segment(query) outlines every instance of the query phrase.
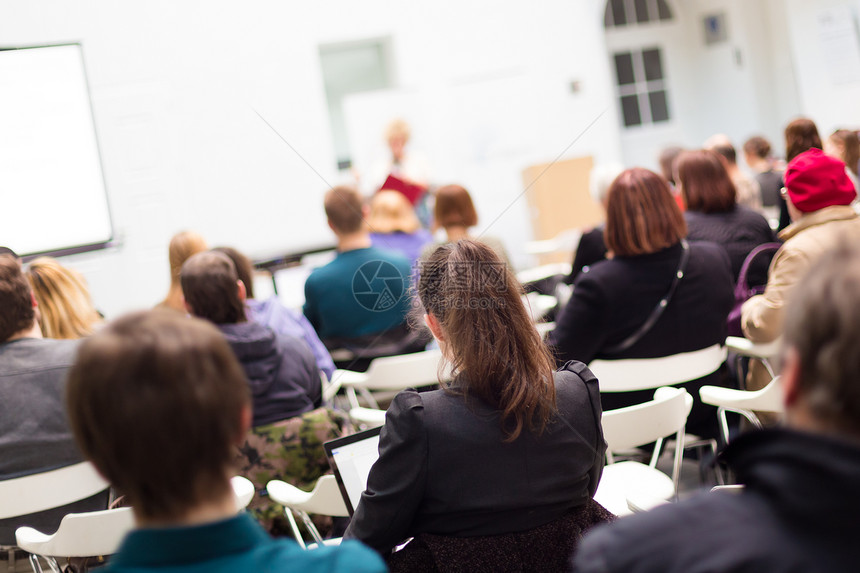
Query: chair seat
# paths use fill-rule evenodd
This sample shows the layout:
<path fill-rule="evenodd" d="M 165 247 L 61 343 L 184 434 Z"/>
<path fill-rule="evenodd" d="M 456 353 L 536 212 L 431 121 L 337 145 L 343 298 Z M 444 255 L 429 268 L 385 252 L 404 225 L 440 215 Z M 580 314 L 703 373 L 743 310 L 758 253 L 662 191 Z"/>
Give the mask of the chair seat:
<path fill-rule="evenodd" d="M 755 343 L 743 337 L 733 337 L 731 336 L 726 338 L 726 347 L 731 351 L 741 355 L 753 358 L 766 359 L 776 358 L 779 354 L 781 349 L 781 338 L 768 343 Z"/>
<path fill-rule="evenodd" d="M 337 538 L 324 539 L 323 545 L 327 547 L 332 546 L 339 546 L 342 542 L 342 536 Z M 317 543 L 309 543 L 306 548 L 309 550 L 317 549 L 318 545 Z"/>
<path fill-rule="evenodd" d="M 779 413 L 783 412 L 782 395 L 777 381 L 758 391 L 746 391 L 714 386 L 703 386 L 700 390 L 700 397 L 703 403 L 726 408 L 773 412 Z"/>
<path fill-rule="evenodd" d="M 629 461 L 625 461 L 604 466 L 602 477 L 595 495 L 594 499 L 608 510 L 618 516 L 632 514 L 627 498 L 637 500 L 647 499 L 654 503 L 658 500 L 668 501 L 674 496 L 675 492 L 672 479 L 662 472 L 642 463 Z"/>

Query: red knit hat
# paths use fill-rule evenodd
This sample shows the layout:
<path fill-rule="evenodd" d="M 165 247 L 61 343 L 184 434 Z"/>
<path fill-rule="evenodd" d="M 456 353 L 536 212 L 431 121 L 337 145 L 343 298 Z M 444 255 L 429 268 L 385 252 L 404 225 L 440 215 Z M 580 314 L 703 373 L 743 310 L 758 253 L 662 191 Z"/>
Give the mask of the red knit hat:
<path fill-rule="evenodd" d="M 784 175 L 785 188 L 792 203 L 800 212 L 810 213 L 833 205 L 847 205 L 857 198 L 857 193 L 853 184 L 846 172 L 845 164 L 839 160 L 824 154 L 821 150 L 813 148 L 795 157 L 789 164 Z"/>

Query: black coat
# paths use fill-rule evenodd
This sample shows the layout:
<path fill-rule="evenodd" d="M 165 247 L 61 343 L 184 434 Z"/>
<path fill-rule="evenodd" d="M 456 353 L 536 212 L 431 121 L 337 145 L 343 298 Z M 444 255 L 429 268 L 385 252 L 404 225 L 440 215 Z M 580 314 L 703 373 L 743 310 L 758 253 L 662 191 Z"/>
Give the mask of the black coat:
<path fill-rule="evenodd" d="M 600 404 L 595 377 L 581 364 L 571 364 L 555 375 L 559 415 L 540 437 L 525 429 L 515 441 L 507 443 L 499 421 L 499 411 L 476 398 L 468 399 L 442 390 L 420 393 L 410 390 L 399 393 L 388 410 L 380 438 L 380 456 L 369 473 L 368 484 L 344 538 L 356 538 L 383 554 L 409 537 L 422 533 L 462 537 L 495 535 L 528 530 L 553 521 L 575 507 L 583 506 L 595 493 L 604 464 L 605 444 L 600 423 Z"/>
<path fill-rule="evenodd" d="M 765 243 L 778 241 L 765 218 L 760 214 L 745 207 L 737 206 L 731 211 L 724 213 L 714 213 L 686 212 L 685 217 L 688 227 L 688 241 L 709 241 L 721 245 L 726 251 L 731 262 L 733 279 L 736 283 L 744 261 L 748 254 L 757 246 Z M 767 284 L 768 269 L 773 253 L 768 256 L 764 255 L 757 256 L 750 268 L 747 283 L 752 286 Z"/>
<path fill-rule="evenodd" d="M 690 254 L 685 275 L 664 312 L 652 329 L 630 348 L 618 354 L 608 355 L 604 350 L 617 345 L 634 332 L 645 322 L 661 298 L 667 294 L 677 270 L 682 250 L 680 243 L 655 253 L 630 257 L 620 257 L 596 263 L 578 277 L 572 297 L 557 319 L 556 329 L 550 334 L 549 344 L 554 347 L 559 364 L 574 359 L 587 363 L 595 359 L 652 358 L 699 350 L 725 341 L 727 329 L 726 319 L 733 304 L 733 284 L 728 256 L 720 246 L 709 243 L 690 243 Z M 693 433 L 713 437 L 718 435 L 716 409 L 700 404 L 697 389 L 703 385 L 726 385 L 726 374 L 723 370 L 684 385 L 694 398 L 694 407 L 686 427 Z M 601 394 L 604 411 L 647 401 L 653 397 L 653 391 Z"/>
<path fill-rule="evenodd" d="M 586 232 L 582 235 L 578 244 L 572 264 L 572 269 L 570 275 L 565 279 L 565 283 L 569 284 L 573 284 L 578 275 L 585 269 L 597 262 L 605 260 L 607 252 L 604 236 L 605 225 L 601 225 Z"/>
<path fill-rule="evenodd" d="M 577 573 L 601 572 L 659 573 L 826 573 L 855 572 L 860 568 L 860 498 L 857 494 L 857 485 L 860 481 L 860 449 L 855 444 L 828 437 L 786 430 L 766 430 L 742 436 L 725 449 L 724 457 L 746 488 L 740 492 L 702 493 L 685 501 L 660 507 L 648 513 L 626 517 L 611 525 L 596 528 L 583 540 L 575 559 Z"/>

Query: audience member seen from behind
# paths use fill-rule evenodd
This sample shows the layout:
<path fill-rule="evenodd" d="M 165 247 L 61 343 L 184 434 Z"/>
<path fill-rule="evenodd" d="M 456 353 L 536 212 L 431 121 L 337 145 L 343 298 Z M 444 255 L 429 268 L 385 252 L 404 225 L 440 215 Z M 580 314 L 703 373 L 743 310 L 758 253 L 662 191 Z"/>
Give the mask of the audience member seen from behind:
<path fill-rule="evenodd" d="M 329 226 L 337 237 L 337 256 L 328 264 L 314 270 L 306 281 L 304 313 L 328 348 L 338 347 L 344 340 L 368 339 L 376 340 L 384 333 L 400 336 L 406 331 L 406 316 L 410 306 L 408 292 L 411 267 L 408 259 L 396 253 L 373 246 L 365 220 L 370 211 L 356 190 L 348 187 L 335 187 L 326 193 L 324 204 Z"/>
<path fill-rule="evenodd" d="M 138 528 L 129 534 L 105 570 L 109 572 L 284 571 L 332 572 L 343 571 L 385 571 L 384 565 L 375 553 L 352 542 L 307 552 L 288 539 L 273 540 L 246 512 L 238 513 L 230 481 L 236 448 L 243 440 L 251 421 L 251 401 L 244 373 L 220 332 L 207 322 L 159 310 L 125 316 L 85 341 L 69 378 L 68 405 L 73 430 L 83 452 L 116 489 L 128 497 Z"/>
<path fill-rule="evenodd" d="M 39 322 L 43 334 L 46 338 L 65 339 L 76 339 L 91 335 L 102 322 L 102 317 L 93 305 L 85 280 L 81 274 L 74 270 L 63 266 L 51 257 L 39 257 L 31 262 L 28 266 L 26 274 L 40 312 Z"/>
<path fill-rule="evenodd" d="M 784 131 L 785 144 L 786 148 L 785 157 L 786 164 L 790 163 L 797 156 L 813 148 L 823 150 L 823 144 L 816 126 L 812 120 L 805 118 L 799 118 L 789 122 Z M 780 216 L 778 230 L 782 231 L 792 222 L 785 199 L 781 194 L 780 199 Z"/>
<path fill-rule="evenodd" d="M 779 211 L 780 191 L 783 185 L 782 174 L 776 167 L 776 162 L 771 153 L 772 149 L 769 141 L 762 136 L 755 136 L 750 138 L 744 143 L 743 148 L 745 162 L 754 173 L 754 179 L 759 185 L 761 192 L 763 212 L 768 219 L 777 219 Z"/>
<path fill-rule="evenodd" d="M 12 255 L 0 255 L 0 480 L 56 469 L 83 461 L 69 428 L 63 401 L 67 369 L 73 364 L 79 341 L 44 339 L 38 321 L 39 310 L 19 262 Z M 14 546 L 16 528 L 26 524 L 42 531 L 55 531 L 66 513 L 106 509 L 108 492 L 99 495 L 63 507 L 18 518 L 0 519 L 0 546 Z"/>
<path fill-rule="evenodd" d="M 231 247 L 220 247 L 212 250 L 226 254 L 233 261 L 239 279 L 245 287 L 246 296 L 245 303 L 246 316 L 251 321 L 268 326 L 278 333 L 284 335 L 302 339 L 313 353 L 318 367 L 330 380 L 335 368 L 330 354 L 309 322 L 302 314 L 286 307 L 275 295 L 265 300 L 254 299 L 253 274 L 253 266 L 249 258 L 237 250 Z"/>
<path fill-rule="evenodd" d="M 551 524 L 562 529 L 569 519 L 582 518 L 598 484 L 604 462 L 605 445 L 602 434 L 597 381 L 583 364 L 571 363 L 554 373 L 552 359 L 534 328 L 520 298 L 521 288 L 507 267 L 488 246 L 475 241 L 463 240 L 440 247 L 422 263 L 418 292 L 427 322 L 454 374 L 452 382 L 443 389 L 419 393 L 411 389 L 398 393 L 388 411 L 380 439 L 380 457 L 371 469 L 367 485 L 345 537 L 358 538 L 383 554 L 408 538 L 425 534 L 465 538 L 523 532 Z M 558 563 L 577 536 L 563 536 L 570 542 L 554 546 L 552 552 L 539 556 L 544 564 Z M 420 547 L 421 539 L 412 542 Z"/>
<path fill-rule="evenodd" d="M 495 237 L 482 235 L 477 239 L 470 233 L 470 229 L 478 224 L 478 215 L 470 194 L 463 186 L 452 184 L 443 186 L 435 191 L 434 222 L 435 230 L 443 229 L 445 233 L 445 243 L 452 243 L 465 239 L 479 240 L 493 249 L 497 256 L 513 269 L 508 254 L 501 240 Z M 438 245 L 432 245 L 425 249 L 424 255 L 429 256 Z"/>
<path fill-rule="evenodd" d="M 704 144 L 704 148 L 715 152 L 721 159 L 736 190 L 736 202 L 740 205 L 760 212 L 762 207 L 762 200 L 760 187 L 756 180 L 750 178 L 742 172 L 737 163 L 736 149 L 727 136 L 722 134 L 711 136 Z"/>
<path fill-rule="evenodd" d="M 370 203 L 370 211 L 368 219 L 368 226 L 370 230 L 371 244 L 375 247 L 394 251 L 406 257 L 412 266 L 416 262 L 425 246 L 432 242 L 432 236 L 428 230 L 422 228 L 413 208 L 409 201 L 402 193 L 392 190 L 382 190 L 373 196 Z"/>
<path fill-rule="evenodd" d="M 786 301 L 791 290 L 815 260 L 838 243 L 843 236 L 860 245 L 860 219 L 850 204 L 856 199 L 856 191 L 846 172 L 844 164 L 815 148 L 794 157 L 786 169 L 785 178 L 786 201 L 793 223 L 778 235 L 785 242 L 773 259 L 766 288 L 763 294 L 752 297 L 743 304 L 741 318 L 744 335 L 754 342 L 770 342 L 776 339 L 781 331 Z M 752 389 L 759 389 L 770 380 L 766 370 L 755 361 L 751 366 L 748 386 Z"/>
<path fill-rule="evenodd" d="M 603 223 L 583 233 L 578 244 L 573 260 L 571 273 L 566 280 L 566 284 L 573 284 L 578 275 L 593 264 L 606 258 L 607 251 L 604 239 L 605 224 Z M 624 170 L 620 164 L 606 164 L 593 167 L 590 174 L 590 191 L 593 198 L 599 202 L 605 213 L 606 207 L 607 193 L 613 181 Z"/>
<path fill-rule="evenodd" d="M 204 238 L 194 231 L 184 231 L 174 235 L 171 239 L 169 246 L 170 280 L 170 287 L 167 295 L 163 301 L 157 305 L 157 308 L 167 308 L 183 313 L 187 313 L 182 296 L 182 289 L 180 281 L 180 271 L 185 261 L 193 255 L 207 250 L 208 246 Z"/>
<path fill-rule="evenodd" d="M 246 373 L 251 390 L 253 402 L 253 427 L 259 426 L 298 416 L 317 407 L 321 401 L 321 382 L 313 355 L 304 343 L 296 338 L 279 334 L 267 326 L 246 320 L 245 307 L 245 286 L 239 279 L 232 261 L 222 253 L 209 251 L 197 254 L 188 259 L 181 269 L 181 282 L 188 312 L 215 324 L 226 339 Z"/>
<path fill-rule="evenodd" d="M 857 189 L 858 183 L 858 164 L 860 164 L 860 141 L 856 131 L 844 129 L 839 129 L 829 136 L 823 145 L 823 151 L 829 155 L 841 160 L 846 166 L 850 176 Z"/>
<path fill-rule="evenodd" d="M 683 201 L 677 189 L 677 183 L 674 177 L 674 164 L 675 160 L 685 149 L 677 146 L 671 146 L 661 150 L 658 159 L 661 174 L 669 184 L 672 191 L 673 196 L 682 212 L 685 208 Z"/>
<path fill-rule="evenodd" d="M 667 183 L 661 176 L 640 167 L 623 171 L 609 189 L 605 238 L 612 257 L 593 265 L 578 277 L 571 299 L 562 311 L 547 342 L 556 349 L 559 365 L 573 359 L 588 363 L 597 358 L 608 360 L 661 357 L 704 349 L 725 342 L 728 315 L 733 303 L 733 283 L 729 258 L 721 246 L 705 242 L 685 244 L 686 225 L 682 214 L 673 200 Z M 700 403 L 698 389 L 704 385 L 723 385 L 726 375 L 724 366 L 718 371 L 683 385 L 695 399 L 686 429 L 699 436 L 718 437 L 716 409 Z M 652 390 L 601 394 L 604 411 L 646 402 L 654 397 Z M 686 251 L 688 257 L 683 275 L 658 320 L 649 329 L 641 330 L 674 283 Z"/>
<path fill-rule="evenodd" d="M 722 456 L 744 490 L 702 493 L 690 499 L 627 518 L 587 535 L 575 560 L 577 572 L 626 572 L 685 573 L 697 571 L 792 573 L 832 573 L 856 571 L 860 558 L 860 545 L 856 544 L 860 499 L 855 491 L 860 476 L 860 354 L 855 350 L 860 333 L 860 253 L 853 241 L 823 255 L 792 293 L 784 330 L 784 365 L 781 376 L 787 428 L 748 433 L 730 443 Z"/>
<path fill-rule="evenodd" d="M 735 187 L 718 155 L 714 151 L 701 150 L 683 152 L 676 161 L 677 180 L 687 209 L 684 215 L 686 220 L 689 241 L 708 241 L 719 244 L 725 248 L 731 262 L 733 278 L 736 283 L 745 259 L 754 248 L 761 244 L 775 241 L 776 237 L 765 218 L 760 214 L 737 203 Z M 767 280 L 769 257 L 759 256 L 752 262 L 746 282 L 751 285 L 764 285 Z"/>

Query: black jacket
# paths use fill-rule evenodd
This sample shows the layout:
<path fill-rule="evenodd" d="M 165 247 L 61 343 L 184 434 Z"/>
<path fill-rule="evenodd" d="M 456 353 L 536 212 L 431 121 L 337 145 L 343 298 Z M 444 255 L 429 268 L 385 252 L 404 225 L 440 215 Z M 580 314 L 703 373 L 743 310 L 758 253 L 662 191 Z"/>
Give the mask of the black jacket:
<path fill-rule="evenodd" d="M 600 261 L 605 260 L 607 252 L 604 237 L 605 225 L 601 225 L 582 234 L 572 263 L 572 269 L 570 275 L 563 281 L 567 284 L 573 284 L 575 280 L 583 270 Z"/>
<path fill-rule="evenodd" d="M 595 378 L 583 364 L 571 364 L 555 375 L 559 415 L 540 437 L 526 430 L 513 442 L 507 443 L 499 422 L 499 411 L 474 397 L 468 400 L 444 390 L 420 393 L 410 390 L 399 393 L 388 410 L 380 438 L 380 457 L 369 473 L 368 484 L 344 538 L 356 538 L 383 554 L 409 537 L 422 533 L 461 537 L 493 535 L 523 531 L 546 524 L 578 506 L 583 506 L 596 490 L 604 463 L 605 444 L 600 423 L 601 413 Z"/>
<path fill-rule="evenodd" d="M 660 319 L 638 342 L 623 352 L 610 355 L 604 350 L 617 345 L 634 332 L 645 322 L 661 299 L 668 292 L 677 270 L 682 250 L 680 243 L 655 253 L 630 257 L 619 257 L 594 264 L 576 280 L 572 297 L 556 321 L 557 327 L 549 336 L 549 344 L 554 347 L 559 363 L 576 360 L 588 363 L 595 359 L 654 358 L 703 349 L 725 341 L 727 330 L 726 320 L 733 303 L 733 284 L 728 256 L 720 246 L 709 243 L 690 243 L 690 254 L 685 275 Z M 703 385 L 725 385 L 725 373 L 721 371 L 685 385 L 694 399 L 694 407 L 687 424 L 688 430 L 696 434 L 717 437 L 716 409 L 705 406 L 699 401 L 698 388 Z M 602 394 L 604 411 L 647 401 L 653 397 L 653 391 Z"/>
<path fill-rule="evenodd" d="M 661 507 L 644 514 L 624 518 L 609 526 L 597 528 L 585 538 L 575 558 L 575 571 L 582 573 L 598 572 L 725 573 L 825 573 L 856 572 L 860 566 L 860 496 L 856 493 L 860 479 L 860 446 L 833 438 L 787 430 L 768 430 L 741 436 L 726 449 L 724 457 L 746 488 L 740 492 L 702 493 L 686 501 Z"/>
<path fill-rule="evenodd" d="M 726 251 L 731 262 L 733 279 L 736 282 L 745 258 L 756 246 L 777 240 L 766 219 L 758 213 L 742 206 L 736 206 L 732 211 L 725 213 L 713 213 L 707 214 L 689 211 L 685 213 L 688 229 L 688 241 L 709 241 L 721 245 Z M 747 283 L 752 286 L 767 284 L 768 269 L 773 253 L 768 256 L 762 255 L 757 257 L 751 266 Z"/>
<path fill-rule="evenodd" d="M 321 400 L 321 378 L 313 355 L 305 343 L 295 338 L 275 333 L 272 328 L 250 321 L 233 324 L 218 325 L 242 366 L 248 379 L 252 396 L 254 427 L 269 424 L 296 416 L 314 409 Z"/>

